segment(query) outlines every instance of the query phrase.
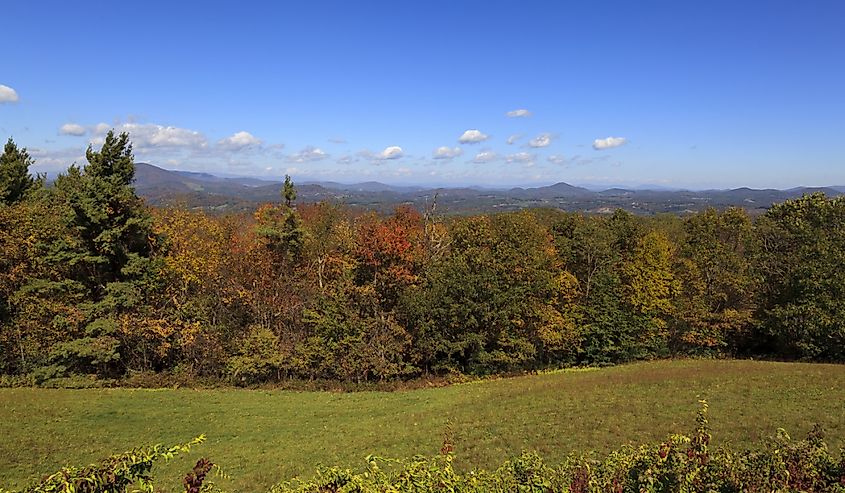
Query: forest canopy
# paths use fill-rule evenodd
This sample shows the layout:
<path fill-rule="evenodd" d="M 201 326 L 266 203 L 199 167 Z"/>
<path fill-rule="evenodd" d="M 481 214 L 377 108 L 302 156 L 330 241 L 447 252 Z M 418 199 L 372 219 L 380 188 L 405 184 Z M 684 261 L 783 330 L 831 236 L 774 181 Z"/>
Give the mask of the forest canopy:
<path fill-rule="evenodd" d="M 738 207 L 682 216 L 639 217 L 620 210 L 608 215 L 590 215 L 547 209 L 448 218 L 402 206 L 386 217 L 331 203 L 298 204 L 294 182 L 287 176 L 277 203 L 263 205 L 251 215 L 211 215 L 182 208 L 151 208 L 133 191 L 134 161 L 128 135 L 110 132 L 99 149 L 88 147 L 85 166 L 73 165 L 50 185 L 29 171 L 34 159 L 9 138 L 0 160 L 0 374 L 34 384 L 80 375 L 114 379 L 150 372 L 225 379 L 242 385 L 293 378 L 360 382 L 454 374 L 484 375 L 580 365 L 602 365 L 642 359 L 697 355 L 845 361 L 845 199 L 815 194 L 777 204 L 755 220 Z"/>

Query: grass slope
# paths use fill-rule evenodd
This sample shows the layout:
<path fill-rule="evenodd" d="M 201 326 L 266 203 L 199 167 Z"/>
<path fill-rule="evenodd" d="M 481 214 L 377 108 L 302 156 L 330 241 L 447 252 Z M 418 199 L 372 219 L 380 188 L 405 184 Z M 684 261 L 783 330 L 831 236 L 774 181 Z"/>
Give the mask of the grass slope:
<path fill-rule="evenodd" d="M 181 476 L 201 454 L 220 464 L 232 478 L 220 485 L 239 491 L 256 491 L 294 475 L 311 476 L 317 464 L 359 467 L 368 453 L 394 457 L 437 453 L 447 419 L 453 422 L 459 466 L 492 468 L 524 449 L 538 450 L 548 461 L 560 461 L 568 452 L 592 449 L 606 452 L 625 443 L 657 442 L 669 433 L 691 431 L 699 398 L 709 399 L 715 444 L 731 443 L 744 448 L 784 427 L 797 438 L 818 421 L 828 432 L 828 442 L 833 448 L 845 444 L 845 366 L 743 361 L 666 361 L 505 379 L 440 388 L 390 393 L 333 393 L 241 390 L 145 390 L 123 389 L 89 390 L 0 389 L 0 486 L 19 487 L 65 464 L 83 465 L 109 454 L 150 443 L 176 443 L 206 432 L 210 440 L 191 455 L 161 469 L 161 484 L 178 488 Z"/>

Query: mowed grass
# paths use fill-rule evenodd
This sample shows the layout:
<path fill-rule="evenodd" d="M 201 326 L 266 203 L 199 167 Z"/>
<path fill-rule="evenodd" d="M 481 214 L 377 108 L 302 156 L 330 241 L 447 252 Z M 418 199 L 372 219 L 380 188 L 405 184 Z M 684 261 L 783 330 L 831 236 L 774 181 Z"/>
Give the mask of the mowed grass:
<path fill-rule="evenodd" d="M 751 448 L 781 427 L 799 439 L 816 423 L 824 425 L 832 448 L 845 444 L 845 366 L 745 361 L 701 361 L 689 360 L 640 363 L 597 370 L 570 371 L 411 391 L 344 393 L 243 390 L 147 390 L 125 389 L 86 390 L 0 389 L 0 487 L 18 488 L 64 465 L 82 465 L 138 445 L 183 442 L 205 432 L 209 440 L 189 455 L 159 469 L 160 485 L 175 490 L 196 459 L 204 455 L 222 466 L 231 479 L 219 481 L 222 486 L 234 491 L 260 491 L 281 480 L 313 474 L 317 464 L 360 467 L 368 454 L 397 457 L 437 453 L 447 421 L 453 422 L 458 467 L 494 468 L 523 450 L 537 450 L 550 461 L 561 461 L 569 452 L 591 450 L 606 452 L 626 443 L 656 442 L 670 433 L 691 431 L 700 398 L 708 399 L 715 443 Z"/>

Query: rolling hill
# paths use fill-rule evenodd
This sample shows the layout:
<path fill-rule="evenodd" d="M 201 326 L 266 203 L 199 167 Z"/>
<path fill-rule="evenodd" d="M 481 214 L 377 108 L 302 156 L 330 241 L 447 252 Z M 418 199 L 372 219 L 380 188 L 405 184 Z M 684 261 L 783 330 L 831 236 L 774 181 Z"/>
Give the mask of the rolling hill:
<path fill-rule="evenodd" d="M 725 190 L 708 190 L 698 191 L 658 189 L 654 190 L 617 188 L 595 191 L 561 182 L 548 186 L 502 190 L 470 187 L 430 188 L 411 186 L 397 186 L 371 181 L 351 184 L 306 181 L 297 185 L 299 202 L 331 201 L 387 213 L 399 204 L 408 204 L 421 208 L 429 206 L 436 197 L 438 212 L 460 214 L 496 211 L 511 211 L 535 207 L 546 207 L 595 213 L 607 213 L 620 208 L 639 214 L 676 213 L 692 213 L 711 206 L 716 208 L 741 207 L 752 213 L 762 213 L 774 203 L 801 196 L 806 193 L 821 192 L 833 197 L 845 193 L 845 187 L 798 187 L 785 190 L 740 188 Z M 251 211 L 259 204 L 278 201 L 282 182 L 240 177 L 222 177 L 203 172 L 171 171 L 146 163 L 136 163 L 135 189 L 153 205 L 176 205 L 222 212 Z"/>

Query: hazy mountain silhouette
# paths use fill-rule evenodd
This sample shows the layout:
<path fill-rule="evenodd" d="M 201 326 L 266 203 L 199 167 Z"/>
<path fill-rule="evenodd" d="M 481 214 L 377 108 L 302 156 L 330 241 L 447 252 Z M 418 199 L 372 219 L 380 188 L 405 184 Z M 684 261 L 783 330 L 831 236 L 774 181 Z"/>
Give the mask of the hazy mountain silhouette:
<path fill-rule="evenodd" d="M 701 210 L 707 207 L 725 208 L 733 206 L 742 207 L 752 212 L 762 212 L 774 203 L 801 196 L 806 193 L 822 192 L 833 197 L 845 193 L 845 186 L 829 187 L 797 187 L 786 190 L 742 188 L 698 191 L 658 189 L 654 190 L 617 187 L 596 191 L 562 182 L 547 186 L 504 189 L 487 189 L 478 187 L 430 188 L 419 186 L 396 186 L 373 181 L 350 184 L 327 181 L 305 181 L 297 185 L 299 203 L 306 203 L 326 200 L 381 211 L 389 211 L 401 204 L 409 204 L 420 208 L 429 207 L 436 199 L 439 212 L 456 213 L 517 210 L 534 207 L 550 207 L 573 211 L 607 213 L 619 208 L 642 214 L 651 214 L 664 212 L 685 213 Z M 161 205 L 169 204 L 220 211 L 248 211 L 263 203 L 280 201 L 281 182 L 244 177 L 222 177 L 205 172 L 171 171 L 146 163 L 136 163 L 135 190 L 152 204 Z"/>

